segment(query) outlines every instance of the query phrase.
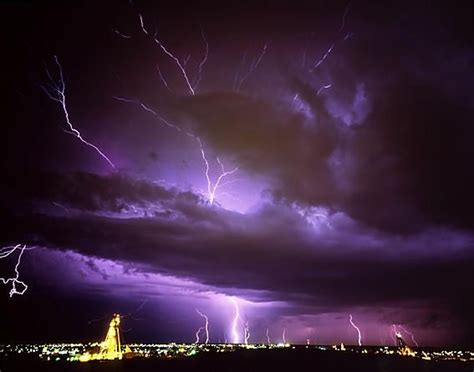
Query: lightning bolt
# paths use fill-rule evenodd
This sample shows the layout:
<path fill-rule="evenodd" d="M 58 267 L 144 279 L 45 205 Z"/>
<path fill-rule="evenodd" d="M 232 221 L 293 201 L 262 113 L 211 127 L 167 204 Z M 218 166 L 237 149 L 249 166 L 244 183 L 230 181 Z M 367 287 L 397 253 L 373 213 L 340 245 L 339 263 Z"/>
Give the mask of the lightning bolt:
<path fill-rule="evenodd" d="M 117 29 L 113 29 L 114 33 L 115 33 L 121 37 L 127 39 L 131 39 L 131 36 L 124 34 Z"/>
<path fill-rule="evenodd" d="M 245 322 L 244 333 L 244 337 L 245 345 L 248 345 L 248 341 L 250 337 L 250 331 L 248 321 Z"/>
<path fill-rule="evenodd" d="M 189 91 L 191 95 L 195 95 L 195 90 L 187 73 L 185 68 L 185 64 L 181 63 L 179 59 L 168 49 L 165 46 L 156 36 L 151 36 L 144 24 L 143 16 L 139 13 L 138 15 L 141 28 L 144 33 L 152 38 L 152 39 L 170 59 L 173 60 L 176 65 L 180 71 L 183 77 Z M 207 46 L 207 41 L 206 44 Z"/>
<path fill-rule="evenodd" d="M 234 173 L 238 170 L 238 166 L 230 171 L 226 171 L 221 161 L 217 158 L 217 162 L 221 168 L 221 172 L 213 185 L 211 178 L 209 174 L 210 168 L 209 162 L 207 159 L 205 151 L 202 142 L 199 137 L 196 137 L 200 147 L 201 156 L 205 165 L 205 175 L 207 182 L 208 200 L 210 205 L 213 205 L 215 198 L 216 193 L 219 187 L 221 182 L 225 177 L 230 175 Z"/>
<path fill-rule="evenodd" d="M 419 346 L 416 340 L 415 339 L 414 334 L 405 329 L 403 326 L 399 325 L 397 326 L 404 332 L 410 336 L 414 345 Z"/>
<path fill-rule="evenodd" d="M 176 130 L 181 133 L 184 133 L 190 136 L 195 137 L 194 135 L 188 132 L 184 131 L 178 126 L 173 124 L 167 120 L 159 114 L 154 110 L 139 100 L 137 99 L 126 98 L 118 96 L 113 96 L 113 98 L 119 101 L 136 104 L 136 105 L 140 106 L 143 110 L 148 112 L 155 116 L 158 120 L 167 126 Z"/>
<path fill-rule="evenodd" d="M 286 328 L 283 328 L 282 336 L 282 340 L 283 344 L 286 344 Z"/>
<path fill-rule="evenodd" d="M 18 250 L 19 250 L 19 254 L 14 268 L 15 276 L 10 278 L 6 278 L 0 277 L 0 281 L 4 284 L 7 285 L 11 283 L 11 288 L 9 294 L 10 299 L 14 294 L 23 295 L 28 288 L 27 284 L 19 279 L 20 274 L 19 272 L 19 268 L 24 251 L 30 249 L 34 249 L 21 244 L 18 244 L 14 246 L 7 246 L 0 249 L 0 259 L 6 258 Z M 21 289 L 17 289 L 17 285 L 20 285 Z"/>
<path fill-rule="evenodd" d="M 310 70 L 310 72 L 312 72 L 321 65 L 324 61 L 329 55 L 332 51 L 334 49 L 335 43 L 333 43 L 324 54 L 314 65 Z"/>
<path fill-rule="evenodd" d="M 390 329 L 390 337 L 392 338 L 392 342 L 393 340 L 395 346 L 397 345 L 397 341 L 396 338 L 397 334 L 399 334 L 396 328 L 396 326 L 394 323 Z M 394 336 L 395 334 L 395 338 Z"/>
<path fill-rule="evenodd" d="M 148 299 L 144 299 L 140 305 L 130 314 L 128 314 L 126 315 L 132 318 L 130 319 L 137 320 L 145 320 L 142 318 L 137 318 L 136 316 L 143 308 L 147 303 L 148 301 Z"/>
<path fill-rule="evenodd" d="M 157 63 L 156 67 L 158 74 L 159 78 L 168 91 L 172 92 L 171 88 L 169 86 L 167 81 L 161 71 L 158 64 Z"/>
<path fill-rule="evenodd" d="M 266 328 L 266 332 L 267 344 L 271 344 L 271 340 L 269 334 L 269 328 Z"/>
<path fill-rule="evenodd" d="M 244 83 L 257 68 L 261 62 L 263 58 L 266 53 L 268 47 L 268 43 L 265 43 L 259 55 L 253 59 L 246 73 L 239 77 L 239 73 L 235 76 L 234 89 L 234 90 L 239 91 Z M 242 64 L 245 60 L 246 56 L 244 53 L 243 61 Z"/>
<path fill-rule="evenodd" d="M 351 314 L 349 314 L 349 321 L 351 325 L 354 329 L 356 329 L 358 336 L 358 345 L 361 346 L 362 346 L 362 339 L 361 332 L 358 326 L 353 322 L 353 318 Z"/>
<path fill-rule="evenodd" d="M 64 113 L 67 125 L 69 129 L 64 131 L 67 133 L 72 135 L 77 138 L 86 145 L 92 148 L 114 169 L 116 168 L 113 162 L 106 156 L 104 152 L 95 145 L 84 139 L 78 129 L 74 127 L 71 121 L 66 102 L 66 87 L 64 79 L 62 67 L 56 55 L 54 55 L 55 62 L 58 68 L 59 80 L 54 80 L 47 67 L 45 66 L 46 73 L 49 79 L 49 84 L 40 86 L 50 99 L 59 103 Z"/>
<path fill-rule="evenodd" d="M 240 312 L 239 308 L 238 303 L 235 297 L 230 297 L 229 299 L 232 303 L 234 305 L 235 315 L 232 322 L 231 332 L 232 334 L 232 343 L 239 343 L 240 339 L 239 334 L 237 330 L 238 322 L 241 321 Z"/>
<path fill-rule="evenodd" d="M 200 332 L 204 329 L 203 327 L 199 327 L 195 334 L 196 340 L 195 342 L 196 344 L 200 342 Z"/>
<path fill-rule="evenodd" d="M 178 126 L 171 123 L 157 112 L 139 100 L 115 96 L 114 98 L 120 101 L 136 104 L 146 111 L 150 113 L 167 126 L 196 139 L 198 143 L 200 152 L 204 165 L 204 173 L 207 184 L 207 198 L 210 205 L 214 204 L 216 194 L 220 186 L 224 186 L 221 183 L 224 178 L 236 172 L 238 167 L 226 172 L 223 164 L 219 158 L 215 158 L 221 170 L 221 172 L 213 183 L 210 174 L 210 165 L 202 142 L 200 138 L 192 133 L 182 129 Z M 209 45 L 206 36 L 201 26 L 201 37 L 204 43 L 205 47 L 204 55 L 197 68 L 197 75 L 192 84 L 189 75 L 186 70 L 186 66 L 190 56 L 182 62 L 179 59 L 175 54 L 170 51 L 156 35 L 152 36 L 146 27 L 142 14 L 138 12 L 138 17 L 141 29 L 145 35 L 149 36 L 160 48 L 176 65 L 180 71 L 183 77 L 190 94 L 195 95 L 200 83 L 202 79 L 202 74 L 204 67 L 208 60 L 209 52 Z M 252 63 L 247 75 L 245 75 L 241 83 L 255 70 L 260 63 L 267 49 L 266 43 L 261 53 Z M 171 91 L 168 83 L 158 65 L 156 67 L 160 80 L 167 89 Z"/>
<path fill-rule="evenodd" d="M 208 59 L 209 51 L 209 44 L 205 35 L 203 28 L 201 26 L 201 36 L 205 45 L 205 52 L 203 58 L 199 64 L 198 67 L 198 71 L 197 76 L 193 85 L 193 90 L 197 91 L 199 87 L 199 85 L 202 79 L 202 71 Z"/>
<path fill-rule="evenodd" d="M 224 178 L 237 172 L 239 168 L 236 167 L 229 171 L 226 171 L 224 165 L 218 157 L 215 159 L 220 167 L 221 172 L 213 183 L 210 174 L 210 165 L 201 138 L 195 135 L 170 122 L 154 110 L 139 100 L 135 99 L 113 96 L 116 100 L 128 103 L 132 103 L 137 105 L 157 118 L 162 123 L 169 127 L 194 138 L 198 143 L 200 152 L 205 168 L 204 174 L 207 182 L 207 198 L 210 205 L 213 205 L 215 200 L 216 194 L 219 188 L 220 187 L 226 185 L 221 183 Z"/>
<path fill-rule="evenodd" d="M 326 59 L 331 53 L 338 42 L 339 41 L 334 41 L 319 60 L 317 60 L 313 66 L 309 71 L 312 72 L 320 66 Z M 345 9 L 344 13 L 342 17 L 341 25 L 338 31 L 339 33 L 342 32 L 345 26 L 345 22 L 347 14 L 348 14 L 351 3 L 352 2 L 349 2 Z M 345 41 L 349 39 L 352 35 L 352 33 L 347 33 L 342 40 Z"/>
<path fill-rule="evenodd" d="M 332 84 L 326 84 L 328 85 L 324 85 L 318 89 L 317 93 L 318 97 L 320 94 L 320 92 L 321 94 L 323 90 L 328 89 L 332 87 Z"/>
<path fill-rule="evenodd" d="M 344 12 L 341 23 L 341 25 L 338 31 L 341 32 L 342 32 L 345 26 L 345 23 L 346 17 L 349 11 L 352 1 L 350 1 L 347 5 Z"/>
<path fill-rule="evenodd" d="M 196 311 L 199 315 L 205 319 L 205 326 L 200 328 L 197 332 L 196 335 L 197 341 L 195 342 L 199 342 L 199 333 L 201 330 L 205 330 L 206 336 L 205 344 L 208 344 L 209 342 L 209 321 L 208 316 L 204 314 L 197 309 L 196 310 Z"/>

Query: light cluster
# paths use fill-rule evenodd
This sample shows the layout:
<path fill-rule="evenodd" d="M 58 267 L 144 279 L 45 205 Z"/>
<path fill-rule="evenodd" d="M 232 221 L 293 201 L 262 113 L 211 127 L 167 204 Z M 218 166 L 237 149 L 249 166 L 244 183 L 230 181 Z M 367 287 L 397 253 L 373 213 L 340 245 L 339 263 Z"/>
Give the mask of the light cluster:
<path fill-rule="evenodd" d="M 241 350 L 286 350 L 290 351 L 307 350 L 312 350 L 316 352 L 339 352 L 374 355 L 389 355 L 403 357 L 411 357 L 431 361 L 442 360 L 449 361 L 474 362 L 474 351 L 436 348 L 427 349 L 417 348 L 412 350 L 411 354 L 402 354 L 399 348 L 389 346 L 377 347 L 365 346 L 361 347 L 340 345 L 307 345 L 273 344 L 218 344 L 158 343 L 132 343 L 124 346 L 133 353 L 133 357 L 150 358 L 166 358 L 191 357 L 200 353 L 214 353 L 233 352 Z M 62 360 L 79 361 L 79 357 L 88 349 L 98 347 L 99 343 L 56 343 L 52 344 L 12 344 L 0 345 L 0 359 L 25 355 L 34 355 L 46 361 L 58 361 Z"/>

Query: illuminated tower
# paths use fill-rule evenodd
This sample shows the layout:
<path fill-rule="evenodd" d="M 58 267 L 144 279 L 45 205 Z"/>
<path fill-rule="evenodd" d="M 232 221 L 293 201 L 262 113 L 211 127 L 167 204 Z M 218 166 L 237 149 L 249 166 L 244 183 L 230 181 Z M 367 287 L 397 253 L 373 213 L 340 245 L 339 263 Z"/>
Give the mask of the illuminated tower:
<path fill-rule="evenodd" d="M 395 333 L 396 339 L 396 343 L 398 348 L 403 348 L 407 346 L 407 345 L 403 339 L 401 333 L 397 332 Z"/>
<path fill-rule="evenodd" d="M 120 314 L 114 314 L 112 319 L 109 325 L 108 331 L 105 339 L 100 345 L 100 359 L 122 359 L 122 355 L 120 339 Z"/>
<path fill-rule="evenodd" d="M 411 350 L 403 339 L 401 333 L 397 332 L 395 334 L 396 338 L 397 348 L 398 348 L 398 352 L 400 355 L 409 356 L 415 356 L 416 354 Z"/>
<path fill-rule="evenodd" d="M 114 314 L 111 321 L 104 341 L 99 343 L 94 346 L 93 350 L 87 351 L 83 354 L 79 355 L 78 360 L 82 362 L 85 362 L 93 360 L 112 360 L 126 358 L 132 358 L 136 356 L 136 353 L 133 353 L 128 345 L 125 345 L 124 350 L 122 350 L 120 331 L 120 314 Z"/>

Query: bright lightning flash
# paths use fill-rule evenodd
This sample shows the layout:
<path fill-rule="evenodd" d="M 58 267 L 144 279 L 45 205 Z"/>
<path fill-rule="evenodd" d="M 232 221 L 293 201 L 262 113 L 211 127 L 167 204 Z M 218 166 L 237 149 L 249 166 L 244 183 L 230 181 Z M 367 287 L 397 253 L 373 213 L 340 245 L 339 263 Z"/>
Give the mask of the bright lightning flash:
<path fill-rule="evenodd" d="M 59 76 L 59 80 L 55 81 L 47 68 L 45 68 L 48 77 L 50 81 L 47 85 L 41 87 L 50 99 L 59 103 L 64 113 L 67 125 L 69 129 L 64 131 L 74 136 L 80 140 L 84 144 L 92 148 L 114 169 L 116 168 L 113 162 L 106 156 L 104 152 L 95 145 L 88 141 L 83 138 L 81 133 L 72 125 L 66 103 L 66 88 L 63 73 L 62 67 L 56 55 L 54 55 L 54 59 L 58 69 Z"/>
<path fill-rule="evenodd" d="M 152 37 L 153 41 L 157 44 L 168 57 L 173 60 L 176 65 L 180 71 L 184 79 L 188 89 L 191 95 L 195 95 L 195 90 L 192 85 L 185 68 L 184 64 L 168 49 L 164 45 L 156 36 Z M 145 27 L 143 18 L 141 14 L 138 14 L 140 25 L 142 30 L 145 34 L 150 36 L 150 34 Z M 207 60 L 207 53 L 206 58 Z M 206 44 L 207 46 L 207 41 Z"/>
<path fill-rule="evenodd" d="M 222 182 L 224 178 L 237 172 L 239 168 L 237 167 L 229 171 L 226 171 L 224 166 L 220 159 L 215 158 L 221 169 L 221 172 L 214 183 L 212 182 L 210 174 L 210 165 L 202 142 L 200 138 L 192 133 L 168 121 L 157 112 L 139 100 L 115 96 L 113 97 L 117 100 L 123 102 L 135 104 L 141 107 L 145 111 L 150 113 L 157 118 L 160 122 L 173 129 L 179 132 L 196 139 L 205 168 L 204 174 L 207 182 L 207 198 L 210 205 L 213 205 L 216 197 L 216 194 L 220 186 L 223 186 Z"/>
<path fill-rule="evenodd" d="M 11 283 L 11 288 L 9 294 L 10 298 L 11 297 L 16 294 L 21 295 L 25 293 L 28 288 L 27 284 L 19 279 L 20 274 L 19 272 L 19 268 L 21 261 L 22 256 L 25 250 L 27 250 L 27 246 L 25 245 L 18 244 L 14 246 L 7 246 L 0 249 L 0 259 L 5 258 L 9 256 L 18 250 L 20 251 L 17 260 L 14 270 L 15 272 L 15 276 L 10 278 L 6 278 L 0 277 L 1 282 L 6 285 Z M 16 289 L 18 284 L 22 289 Z"/>
<path fill-rule="evenodd" d="M 248 345 L 248 341 L 250 337 L 250 331 L 248 321 L 245 322 L 244 333 L 244 339 L 245 345 Z"/>
<path fill-rule="evenodd" d="M 207 159 L 202 142 L 199 137 L 196 137 L 200 146 L 201 156 L 205 165 L 205 174 L 207 182 L 209 205 L 213 205 L 215 199 L 216 193 L 223 179 L 224 178 L 236 172 L 240 168 L 236 167 L 230 171 L 226 171 L 222 163 L 218 157 L 217 161 L 221 168 L 221 172 L 214 183 L 212 183 L 211 178 L 209 174 L 210 168 L 209 162 Z"/>
<path fill-rule="evenodd" d="M 113 97 L 120 101 L 137 104 L 144 110 L 154 115 L 156 118 L 167 126 L 196 139 L 199 145 L 200 152 L 205 168 L 205 176 L 207 183 L 207 198 L 210 205 L 214 204 L 215 199 L 218 188 L 222 185 L 222 180 L 226 177 L 236 172 L 238 168 L 226 171 L 220 159 L 216 158 L 218 165 L 220 166 L 221 172 L 213 184 L 210 174 L 210 165 L 201 139 L 196 135 L 181 128 L 181 127 L 171 123 L 154 110 L 149 107 L 139 100 L 120 97 Z M 181 73 L 190 95 L 195 95 L 202 79 L 202 75 L 203 69 L 208 60 L 209 54 L 209 43 L 205 35 L 204 31 L 201 26 L 201 36 L 205 46 L 204 56 L 197 67 L 197 74 L 193 80 L 185 69 L 190 56 L 185 61 L 181 61 L 177 56 L 166 47 L 162 41 L 158 39 L 156 35 L 152 36 L 145 24 L 142 14 L 138 13 L 140 27 L 143 33 L 152 39 L 155 44 L 171 59 L 178 68 Z M 241 83 L 257 68 L 266 52 L 267 44 L 265 44 L 261 53 L 252 63 L 248 74 L 242 79 Z M 157 67 L 158 74 L 160 79 L 168 90 L 171 90 L 166 79 L 158 66 Z"/>
<path fill-rule="evenodd" d="M 204 314 L 197 309 L 196 310 L 196 311 L 199 315 L 205 319 L 205 325 L 204 327 L 200 327 L 196 334 L 196 343 L 200 342 L 199 341 L 199 333 L 202 331 L 200 330 L 205 330 L 206 336 L 205 344 L 208 344 L 209 342 L 209 321 L 208 316 Z"/>
<path fill-rule="evenodd" d="M 204 328 L 203 327 L 199 327 L 195 334 L 196 340 L 195 342 L 196 344 L 200 342 L 200 336 L 201 330 L 202 332 Z"/>
<path fill-rule="evenodd" d="M 237 301 L 235 297 L 230 297 L 229 299 L 232 303 L 234 305 L 235 313 L 234 320 L 233 318 L 231 330 L 232 336 L 232 343 L 239 343 L 240 341 L 239 334 L 237 330 L 237 328 L 239 320 L 241 321 L 239 306 Z"/>
<path fill-rule="evenodd" d="M 349 314 L 349 321 L 352 327 L 357 330 L 358 336 L 358 345 L 361 346 L 362 346 L 362 339 L 361 332 L 358 326 L 353 322 L 353 318 L 351 314 Z"/>

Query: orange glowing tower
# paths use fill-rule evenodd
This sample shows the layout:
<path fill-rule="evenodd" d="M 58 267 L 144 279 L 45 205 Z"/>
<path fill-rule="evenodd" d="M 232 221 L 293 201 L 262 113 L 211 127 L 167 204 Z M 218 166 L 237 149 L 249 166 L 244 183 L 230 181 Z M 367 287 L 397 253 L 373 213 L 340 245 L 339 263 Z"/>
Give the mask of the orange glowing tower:
<path fill-rule="evenodd" d="M 100 348 L 100 353 L 103 357 L 99 359 L 122 359 L 122 355 L 120 337 L 120 314 L 114 314 L 109 326 L 106 336 L 105 340 L 101 343 Z"/>
<path fill-rule="evenodd" d="M 87 352 L 79 357 L 79 361 L 102 360 L 107 360 L 122 359 L 123 355 L 122 351 L 120 331 L 120 314 L 114 314 L 109 326 L 106 336 L 104 341 L 100 342 L 99 346 L 97 351 L 93 352 Z"/>
<path fill-rule="evenodd" d="M 403 339 L 401 333 L 397 332 L 395 333 L 398 351 L 398 352 L 400 355 L 409 356 L 415 356 L 415 353 L 411 350 Z"/>

